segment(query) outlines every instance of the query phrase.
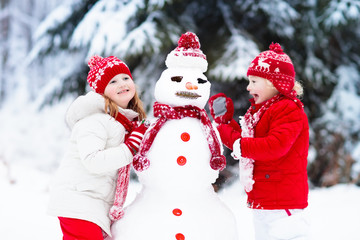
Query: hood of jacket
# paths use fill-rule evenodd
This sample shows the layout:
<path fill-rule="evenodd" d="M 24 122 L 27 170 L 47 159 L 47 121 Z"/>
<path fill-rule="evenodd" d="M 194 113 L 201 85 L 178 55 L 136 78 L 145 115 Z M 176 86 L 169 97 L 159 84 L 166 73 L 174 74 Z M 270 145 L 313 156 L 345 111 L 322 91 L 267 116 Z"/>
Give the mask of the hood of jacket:
<path fill-rule="evenodd" d="M 77 122 L 82 119 L 88 116 L 99 113 L 105 113 L 105 99 L 99 94 L 91 91 L 84 95 L 80 96 L 71 104 L 66 113 L 66 117 L 65 118 L 66 122 L 71 130 Z M 138 117 L 139 114 L 134 111 L 130 109 L 123 109 L 119 107 L 119 112 L 132 121 L 134 118 Z"/>

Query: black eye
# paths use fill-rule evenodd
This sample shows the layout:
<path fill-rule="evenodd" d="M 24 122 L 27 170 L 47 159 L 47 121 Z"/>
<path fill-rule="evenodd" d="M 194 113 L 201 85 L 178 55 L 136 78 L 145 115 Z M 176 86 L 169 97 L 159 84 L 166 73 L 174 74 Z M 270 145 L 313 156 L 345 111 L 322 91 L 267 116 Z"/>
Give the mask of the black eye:
<path fill-rule="evenodd" d="M 197 80 L 199 84 L 202 84 L 207 82 L 208 81 L 200 78 L 197 79 Z"/>
<path fill-rule="evenodd" d="M 184 78 L 181 76 L 175 76 L 171 77 L 171 80 L 175 82 L 182 82 L 180 81 Z"/>

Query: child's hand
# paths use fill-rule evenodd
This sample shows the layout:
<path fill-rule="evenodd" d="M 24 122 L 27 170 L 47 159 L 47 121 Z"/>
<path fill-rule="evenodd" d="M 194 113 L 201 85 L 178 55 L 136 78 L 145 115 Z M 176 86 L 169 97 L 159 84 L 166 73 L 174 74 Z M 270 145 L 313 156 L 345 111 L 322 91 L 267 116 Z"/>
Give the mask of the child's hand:
<path fill-rule="evenodd" d="M 223 93 L 220 93 L 210 97 L 209 102 L 209 106 L 210 112 L 215 122 L 219 124 L 226 124 L 230 122 L 232 120 L 234 112 L 234 108 L 233 101 L 229 98 Z"/>
<path fill-rule="evenodd" d="M 222 142 L 226 147 L 232 150 L 233 150 L 233 145 L 236 140 L 241 138 L 241 134 L 240 132 L 235 130 L 231 125 L 227 124 L 219 124 L 217 127 L 218 131 L 219 131 Z"/>
<path fill-rule="evenodd" d="M 142 122 L 140 125 L 133 130 L 127 140 L 124 142 L 131 152 L 133 156 L 138 152 L 140 144 L 144 136 L 144 134 L 148 128 L 149 125 Z"/>

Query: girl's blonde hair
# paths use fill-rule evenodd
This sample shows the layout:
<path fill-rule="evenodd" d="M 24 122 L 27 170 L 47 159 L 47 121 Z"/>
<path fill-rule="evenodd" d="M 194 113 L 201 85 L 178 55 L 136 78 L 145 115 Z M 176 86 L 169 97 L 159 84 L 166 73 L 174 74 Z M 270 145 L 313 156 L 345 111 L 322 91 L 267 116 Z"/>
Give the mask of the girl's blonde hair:
<path fill-rule="evenodd" d="M 137 92 L 135 92 L 135 94 L 133 98 L 130 101 L 127 108 L 130 109 L 131 109 L 139 114 L 138 119 L 140 121 L 141 121 L 146 118 L 146 112 L 144 111 L 142 102 L 139 97 Z M 119 106 L 115 103 L 108 97 L 104 95 L 101 95 L 104 97 L 105 101 L 105 112 L 106 112 L 111 116 L 115 118 L 119 112 L 118 107 Z"/>
<path fill-rule="evenodd" d="M 303 87 L 300 82 L 296 81 L 295 82 L 293 89 L 294 90 L 296 91 L 298 97 L 302 97 L 304 92 L 303 89 Z"/>
<path fill-rule="evenodd" d="M 296 91 L 297 97 L 299 97 L 299 98 L 303 96 L 303 88 L 300 82 L 299 82 L 295 80 L 295 83 L 293 89 L 294 90 Z M 266 80 L 268 81 L 266 81 L 269 86 L 275 88 L 275 87 L 271 81 L 267 79 Z"/>

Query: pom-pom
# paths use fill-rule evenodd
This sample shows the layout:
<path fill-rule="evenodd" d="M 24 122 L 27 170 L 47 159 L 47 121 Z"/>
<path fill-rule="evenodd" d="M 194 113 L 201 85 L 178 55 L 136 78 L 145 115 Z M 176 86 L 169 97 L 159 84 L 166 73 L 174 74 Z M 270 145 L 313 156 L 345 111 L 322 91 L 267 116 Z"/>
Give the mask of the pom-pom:
<path fill-rule="evenodd" d="M 138 154 L 134 156 L 133 161 L 133 166 L 135 170 L 140 172 L 146 170 L 150 165 L 150 160 L 146 157 Z"/>
<path fill-rule="evenodd" d="M 220 170 L 220 171 L 224 169 L 226 165 L 226 160 L 225 156 L 222 155 L 213 157 L 212 158 L 210 161 L 210 165 L 213 170 Z"/>
<path fill-rule="evenodd" d="M 269 49 L 279 54 L 282 53 L 283 53 L 283 51 L 280 44 L 278 43 L 272 43 L 269 47 Z"/>
<path fill-rule="evenodd" d="M 109 216 L 112 221 L 116 221 L 120 219 L 124 216 L 124 211 L 122 207 L 120 206 L 115 206 L 115 205 L 111 207 L 109 214 Z"/>
<path fill-rule="evenodd" d="M 89 65 L 90 69 L 94 67 L 102 60 L 104 59 L 100 56 L 96 55 L 94 55 L 94 56 L 90 58 L 88 62 L 88 67 Z"/>
<path fill-rule="evenodd" d="M 190 32 L 187 32 L 181 36 L 178 42 L 178 47 L 182 47 L 186 49 L 191 48 L 195 49 L 199 49 L 200 48 L 200 44 L 199 39 L 194 33 Z"/>

